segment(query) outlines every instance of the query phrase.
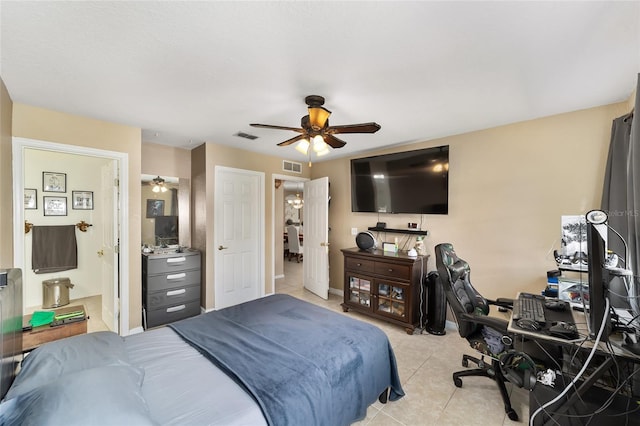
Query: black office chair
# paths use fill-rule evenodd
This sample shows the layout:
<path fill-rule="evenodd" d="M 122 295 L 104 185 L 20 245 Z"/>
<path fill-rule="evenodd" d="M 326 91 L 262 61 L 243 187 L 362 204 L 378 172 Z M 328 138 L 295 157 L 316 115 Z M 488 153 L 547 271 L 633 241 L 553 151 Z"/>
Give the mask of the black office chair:
<path fill-rule="evenodd" d="M 462 363 L 463 367 L 468 367 L 470 361 L 476 364 L 478 368 L 459 371 L 452 374 L 455 387 L 462 387 L 462 376 L 482 376 L 492 378 L 497 384 L 502 397 L 506 413 L 511 420 L 518 421 L 518 415 L 513 409 L 504 383 L 508 381 L 519 387 L 531 388 L 535 382 L 535 362 L 523 352 L 513 351 L 513 340 L 507 332 L 508 320 L 488 316 L 490 304 L 509 309 L 513 307 L 513 299 L 488 300 L 476 291 L 470 281 L 470 271 L 469 264 L 457 256 L 451 244 L 443 243 L 435 246 L 436 264 L 440 282 L 443 287 L 448 303 L 455 317 L 460 336 L 466 338 L 472 347 L 482 355 L 480 359 L 464 353 Z M 485 355 L 491 359 L 490 364 L 484 361 Z"/>

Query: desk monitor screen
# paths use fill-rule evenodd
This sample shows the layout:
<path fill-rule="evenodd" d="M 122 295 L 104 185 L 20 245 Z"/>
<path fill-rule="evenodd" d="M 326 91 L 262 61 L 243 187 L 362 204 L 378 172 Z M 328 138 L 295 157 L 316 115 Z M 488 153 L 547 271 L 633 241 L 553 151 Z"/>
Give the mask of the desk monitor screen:
<path fill-rule="evenodd" d="M 607 284 L 609 281 L 609 273 L 604 267 L 606 256 L 605 240 L 599 231 L 598 227 L 603 228 L 606 236 L 607 229 L 605 223 L 597 224 L 591 223 L 587 218 L 587 245 L 589 289 L 588 324 L 590 338 L 595 339 L 602 325 L 603 319 L 606 317 L 605 327 L 602 333 L 601 341 L 607 341 L 611 330 L 610 313 L 606 311 Z"/>

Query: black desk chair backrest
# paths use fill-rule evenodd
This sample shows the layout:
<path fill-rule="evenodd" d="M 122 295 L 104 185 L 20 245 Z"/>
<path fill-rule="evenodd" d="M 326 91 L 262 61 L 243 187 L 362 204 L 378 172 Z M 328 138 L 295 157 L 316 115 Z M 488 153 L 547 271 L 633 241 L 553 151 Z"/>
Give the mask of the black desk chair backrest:
<path fill-rule="evenodd" d="M 528 385 L 530 380 L 528 376 L 525 380 L 520 373 L 514 374 L 511 381 L 509 372 L 506 378 L 499 358 L 506 353 L 510 353 L 512 342 L 509 337 L 507 331 L 508 322 L 504 319 L 488 316 L 491 304 L 509 307 L 507 298 L 496 301 L 485 299 L 471 284 L 469 263 L 458 257 L 451 243 L 442 243 L 435 246 L 436 264 L 440 281 L 445 293 L 447 301 L 456 319 L 459 335 L 468 340 L 470 346 L 482 355 L 480 359 L 464 354 L 461 365 L 468 367 L 470 361 L 478 365 L 477 369 L 468 369 L 452 373 L 455 386 L 462 387 L 461 377 L 468 376 L 480 376 L 489 377 L 497 383 L 502 397 L 506 413 L 511 420 L 517 420 L 518 416 L 511 406 L 510 399 L 506 390 L 505 381 L 510 381 L 519 386 Z M 484 356 L 491 357 L 489 362 L 484 362 Z"/>
<path fill-rule="evenodd" d="M 473 286 L 470 280 L 470 268 L 468 263 L 457 256 L 453 247 L 450 243 L 444 243 L 436 246 L 436 263 L 439 276 L 445 292 L 448 302 L 451 307 L 456 319 L 460 336 L 466 338 L 476 333 L 481 329 L 482 325 L 469 320 L 464 314 L 477 315 L 488 315 L 490 309 L 487 301 Z"/>

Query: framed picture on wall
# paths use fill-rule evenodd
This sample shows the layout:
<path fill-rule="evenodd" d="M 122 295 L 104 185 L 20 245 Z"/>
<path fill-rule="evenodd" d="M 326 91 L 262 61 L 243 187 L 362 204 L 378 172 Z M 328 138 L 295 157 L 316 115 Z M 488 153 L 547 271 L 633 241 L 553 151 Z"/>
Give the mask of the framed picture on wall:
<path fill-rule="evenodd" d="M 72 208 L 75 210 L 93 210 L 93 191 L 72 191 Z"/>
<path fill-rule="evenodd" d="M 37 190 L 35 189 L 25 188 L 24 191 L 24 209 L 37 209 Z"/>
<path fill-rule="evenodd" d="M 44 216 L 67 216 L 67 197 L 63 197 L 43 196 Z"/>
<path fill-rule="evenodd" d="M 57 192 L 66 193 L 66 173 L 50 172 L 43 172 L 43 192 Z"/>
<path fill-rule="evenodd" d="M 151 199 L 147 199 L 147 203 L 146 216 L 148 218 L 154 218 L 160 216 L 164 216 L 164 200 Z"/>

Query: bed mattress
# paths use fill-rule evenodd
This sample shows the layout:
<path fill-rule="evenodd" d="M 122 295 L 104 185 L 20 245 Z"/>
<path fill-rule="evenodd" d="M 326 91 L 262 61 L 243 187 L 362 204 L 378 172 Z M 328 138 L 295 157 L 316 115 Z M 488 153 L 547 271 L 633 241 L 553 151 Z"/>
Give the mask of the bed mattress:
<path fill-rule="evenodd" d="M 263 425 L 267 424 L 258 405 L 250 395 L 224 373 L 168 327 L 164 327 L 125 337 L 125 345 L 131 364 L 144 368 L 145 374 L 142 391 L 154 421 L 163 425 Z"/>

